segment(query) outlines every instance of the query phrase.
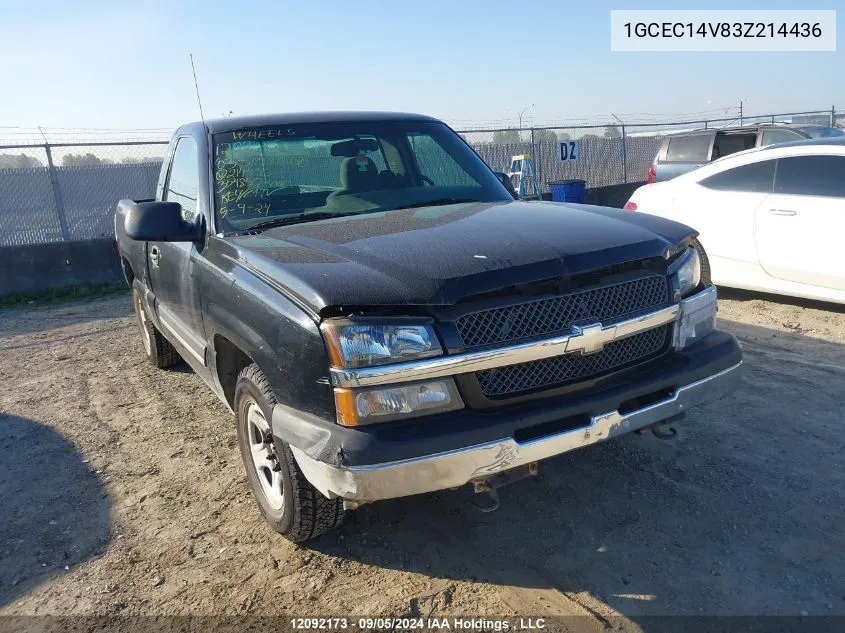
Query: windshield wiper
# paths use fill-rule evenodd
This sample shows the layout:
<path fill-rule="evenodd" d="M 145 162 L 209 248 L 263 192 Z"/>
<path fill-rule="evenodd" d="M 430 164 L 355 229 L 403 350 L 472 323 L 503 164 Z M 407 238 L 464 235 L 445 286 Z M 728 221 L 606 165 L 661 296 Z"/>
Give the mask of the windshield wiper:
<path fill-rule="evenodd" d="M 468 198 L 440 198 L 423 202 L 413 203 L 392 208 L 391 210 L 417 208 L 431 206 L 442 206 L 454 204 L 469 203 L 481 202 L 480 200 Z"/>
<path fill-rule="evenodd" d="M 341 212 L 337 213 L 327 212 L 307 212 L 276 218 L 271 220 L 263 221 L 237 232 L 239 234 L 245 234 L 257 231 L 261 231 L 281 226 L 347 216 L 359 214 L 361 212 Z"/>

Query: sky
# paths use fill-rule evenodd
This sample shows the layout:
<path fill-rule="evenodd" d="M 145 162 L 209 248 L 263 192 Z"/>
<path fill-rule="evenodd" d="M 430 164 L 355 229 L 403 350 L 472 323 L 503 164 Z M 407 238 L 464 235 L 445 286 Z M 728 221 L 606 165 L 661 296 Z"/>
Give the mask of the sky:
<path fill-rule="evenodd" d="M 610 52 L 610 8 L 665 9 L 699 8 L 788 9 L 802 5 L 775 0 L 735 2 L 603 2 L 463 0 L 388 1 L 352 0 L 280 0 L 132 1 L 0 0 L 0 126 L 90 128 L 169 128 L 200 118 L 188 54 L 193 52 L 205 118 L 266 112 L 357 109 L 418 112 L 444 119 L 458 129 L 492 123 L 516 126 L 520 111 L 527 107 L 524 122 L 536 124 L 574 119 L 609 120 L 611 114 L 632 118 L 639 113 L 677 115 L 736 107 L 743 97 L 746 115 L 836 107 L 845 111 L 845 49 L 840 35 L 837 53 L 654 53 Z M 835 9 L 841 1 L 819 0 L 812 9 Z M 839 5 L 838 32 L 843 32 L 844 7 Z"/>

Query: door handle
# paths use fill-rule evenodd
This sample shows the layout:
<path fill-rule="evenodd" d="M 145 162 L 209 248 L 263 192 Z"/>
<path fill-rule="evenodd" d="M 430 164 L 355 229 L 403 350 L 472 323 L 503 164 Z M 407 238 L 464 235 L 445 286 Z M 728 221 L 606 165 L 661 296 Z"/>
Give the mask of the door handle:
<path fill-rule="evenodd" d="M 769 213 L 773 215 L 782 216 L 793 216 L 797 215 L 797 211 L 793 210 L 781 209 L 769 209 Z"/>
<path fill-rule="evenodd" d="M 152 266 L 157 268 L 159 266 L 160 258 L 160 249 L 156 246 L 151 247 L 149 256 L 151 261 Z"/>

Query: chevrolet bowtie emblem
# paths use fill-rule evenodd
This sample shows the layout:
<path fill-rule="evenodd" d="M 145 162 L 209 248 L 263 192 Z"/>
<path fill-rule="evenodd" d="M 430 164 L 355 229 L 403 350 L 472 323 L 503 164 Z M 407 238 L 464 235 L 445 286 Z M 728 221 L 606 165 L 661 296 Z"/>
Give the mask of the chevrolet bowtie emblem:
<path fill-rule="evenodd" d="M 602 351 L 605 345 L 615 339 L 616 333 L 616 326 L 604 327 L 599 323 L 584 326 L 572 326 L 572 332 L 566 347 L 566 353 L 571 353 L 580 351 L 582 355 L 591 354 Z"/>

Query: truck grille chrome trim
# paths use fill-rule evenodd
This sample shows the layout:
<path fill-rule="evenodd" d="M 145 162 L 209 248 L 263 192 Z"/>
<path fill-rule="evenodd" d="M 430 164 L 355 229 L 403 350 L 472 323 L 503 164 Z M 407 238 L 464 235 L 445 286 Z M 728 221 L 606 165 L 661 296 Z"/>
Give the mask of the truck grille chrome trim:
<path fill-rule="evenodd" d="M 681 309 L 679 303 L 668 307 L 606 326 L 598 324 L 580 328 L 567 335 L 558 336 L 542 340 L 465 353 L 380 366 L 349 369 L 331 368 L 332 385 L 342 387 L 362 387 L 406 382 L 482 371 L 575 353 L 585 354 L 602 348 L 609 343 L 635 335 L 676 321 Z"/>

